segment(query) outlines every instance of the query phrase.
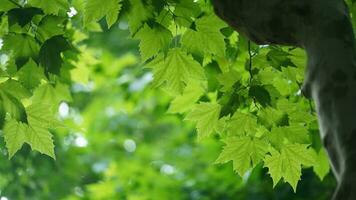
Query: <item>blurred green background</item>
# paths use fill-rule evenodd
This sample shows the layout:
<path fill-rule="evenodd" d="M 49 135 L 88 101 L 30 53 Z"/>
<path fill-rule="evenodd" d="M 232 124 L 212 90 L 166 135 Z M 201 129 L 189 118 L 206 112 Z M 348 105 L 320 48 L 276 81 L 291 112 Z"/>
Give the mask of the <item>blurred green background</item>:
<path fill-rule="evenodd" d="M 137 41 L 129 40 L 128 26 L 126 22 L 120 22 L 108 31 L 93 33 L 80 43 L 88 47 L 79 62 L 87 68 L 79 71 L 76 78 L 79 83 L 72 86 L 73 102 L 62 102 L 59 108 L 59 118 L 65 121 L 66 128 L 54 131 L 57 161 L 32 151 L 26 145 L 10 162 L 7 158 L 3 138 L 1 138 L 0 150 L 4 155 L 0 157 L 0 200 L 75 199 L 172 200 L 309 200 L 329 200 L 336 183 L 331 173 L 321 182 L 311 170 L 304 170 L 296 195 L 290 186 L 281 182 L 273 189 L 272 180 L 262 165 L 241 178 L 233 172 L 231 163 L 226 165 L 215 165 L 214 162 L 221 150 L 222 145 L 217 138 L 198 143 L 193 125 L 186 122 L 182 116 L 166 113 L 171 98 L 162 91 L 149 86 L 153 76 L 140 62 Z"/>

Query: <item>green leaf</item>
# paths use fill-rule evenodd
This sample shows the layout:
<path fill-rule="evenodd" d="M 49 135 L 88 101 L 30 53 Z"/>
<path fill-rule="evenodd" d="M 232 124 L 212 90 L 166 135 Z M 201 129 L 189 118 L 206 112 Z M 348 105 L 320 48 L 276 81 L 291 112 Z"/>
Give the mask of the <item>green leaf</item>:
<path fill-rule="evenodd" d="M 307 127 L 306 127 L 299 125 L 290 125 L 292 126 L 278 127 L 273 127 L 268 137 L 273 145 L 278 148 L 279 147 L 286 143 L 295 144 L 293 143 L 306 144 L 310 144 L 310 140 Z"/>
<path fill-rule="evenodd" d="M 5 142 L 6 142 L 6 146 L 8 150 L 9 155 L 9 159 L 19 150 L 26 141 L 26 125 L 13 119 L 7 122 L 6 123 L 3 131 Z"/>
<path fill-rule="evenodd" d="M 41 124 L 35 124 L 31 123 L 27 129 L 27 141 L 31 147 L 32 150 L 36 150 L 43 154 L 45 154 L 55 159 L 54 146 L 52 135 L 47 129 L 41 127 Z"/>
<path fill-rule="evenodd" d="M 269 169 L 269 173 L 273 179 L 274 187 L 278 182 L 282 178 L 292 186 L 295 192 L 297 188 L 297 184 L 300 179 L 301 175 L 301 166 L 303 165 L 307 166 L 311 166 L 315 164 L 315 158 L 313 155 L 311 150 L 307 148 L 309 145 L 295 144 L 287 144 L 282 147 L 281 152 L 272 149 L 269 156 L 268 154 L 264 160 L 265 166 Z"/>
<path fill-rule="evenodd" d="M 49 109 L 51 105 L 52 104 L 48 104 L 40 102 L 37 102 L 25 108 L 28 115 L 28 123 L 31 125 L 39 126 L 46 129 L 54 129 L 58 128 L 63 127 L 63 123 L 59 121 L 59 120 L 55 118 L 55 113 L 53 112 Z"/>
<path fill-rule="evenodd" d="M 158 55 L 153 61 L 148 64 L 148 67 L 153 68 L 154 76 L 154 80 L 153 84 L 156 86 L 160 86 L 164 84 L 172 92 L 181 93 L 186 85 L 192 80 L 197 81 L 205 81 L 206 79 L 203 69 L 199 63 L 193 59 L 193 57 L 188 54 L 183 50 L 179 48 L 174 48 L 169 51 L 166 58 L 163 54 Z"/>
<path fill-rule="evenodd" d="M 247 171 L 262 161 L 268 151 L 268 144 L 265 140 L 257 138 L 245 137 L 234 137 L 228 138 L 224 141 L 226 145 L 223 150 L 219 157 L 216 161 L 216 163 L 222 163 L 220 164 L 226 163 L 233 160 L 233 168 L 240 176 L 244 176 Z"/>
<path fill-rule="evenodd" d="M 316 156 L 316 162 L 314 166 L 313 167 L 314 171 L 320 179 L 322 181 L 326 175 L 330 172 L 330 166 L 328 156 L 324 148 L 321 148 L 319 152 Z"/>
<path fill-rule="evenodd" d="M 135 35 L 137 32 L 143 25 L 146 22 L 153 16 L 153 10 L 151 6 L 149 5 L 143 5 L 145 4 L 141 1 L 143 0 L 130 0 L 130 8 L 128 16 L 130 32 L 131 32 L 131 35 Z"/>
<path fill-rule="evenodd" d="M 4 44 L 3 49 L 8 52 L 11 52 L 17 63 L 18 64 L 25 64 L 29 58 L 36 60 L 39 52 L 40 47 L 33 37 L 23 34 L 10 34 L 4 37 Z"/>
<path fill-rule="evenodd" d="M 221 91 L 225 92 L 231 90 L 235 83 L 239 81 L 241 78 L 241 74 L 234 70 L 231 70 L 231 71 L 217 75 L 217 79 L 222 87 Z"/>
<path fill-rule="evenodd" d="M 234 114 L 228 122 L 227 129 L 229 135 L 245 135 L 243 134 L 251 135 L 255 135 L 258 126 L 257 123 L 257 119 L 254 115 L 247 113 L 243 113 L 238 111 L 234 113 Z"/>
<path fill-rule="evenodd" d="M 8 79 L 8 80 L 0 84 L 0 89 L 7 92 L 9 94 L 10 94 L 16 98 L 19 99 L 29 98 L 31 95 L 30 91 L 29 91 L 24 87 L 23 87 L 21 83 L 17 81 L 12 79 Z"/>
<path fill-rule="evenodd" d="M 33 102 L 39 103 L 40 102 L 47 105 L 48 106 L 47 110 L 51 110 L 56 109 L 59 103 L 64 100 L 71 101 L 71 96 L 69 92 L 69 90 L 65 85 L 61 84 L 56 84 L 58 85 L 54 88 L 51 84 L 47 83 L 48 84 L 43 84 L 41 85 L 37 88 L 35 90 L 32 98 Z"/>
<path fill-rule="evenodd" d="M 263 106 L 266 107 L 267 105 L 271 105 L 271 97 L 268 91 L 262 86 L 251 86 L 249 90 L 249 96 L 254 99 Z"/>
<path fill-rule="evenodd" d="M 17 6 L 17 5 L 8 0 L 0 0 L 0 12 L 5 12 L 13 8 L 16 8 Z"/>
<path fill-rule="evenodd" d="M 216 103 L 207 103 L 203 102 L 195 106 L 195 108 L 187 115 L 185 119 L 188 120 L 193 121 L 197 123 L 198 140 L 201 140 L 208 137 L 215 131 L 218 126 L 219 121 L 219 117 L 221 109 L 220 105 Z"/>
<path fill-rule="evenodd" d="M 199 84 L 193 82 L 188 84 L 186 88 L 184 89 L 183 94 L 178 96 L 173 100 L 172 101 L 169 108 L 169 112 L 172 113 L 183 113 L 188 111 L 192 109 L 196 103 L 204 93 L 205 91 L 203 87 Z"/>
<path fill-rule="evenodd" d="M 45 13 L 49 14 L 53 14 L 58 15 L 59 11 L 62 10 L 68 10 L 68 4 L 67 0 L 29 0 L 28 3 L 29 4 L 35 7 L 41 8 Z"/>
<path fill-rule="evenodd" d="M 36 103 L 26 108 L 28 116 L 28 122 L 27 137 L 27 141 L 33 150 L 36 150 L 43 154 L 45 154 L 55 159 L 54 146 L 53 141 L 52 134 L 47 130 L 51 128 L 55 128 L 63 126 L 58 120 L 53 117 L 55 115 L 49 109 L 48 105 L 41 103 Z"/>
<path fill-rule="evenodd" d="M 286 99 L 280 99 L 277 104 L 277 109 L 287 113 L 288 115 L 289 123 L 292 124 L 298 124 L 302 123 L 307 124 L 317 120 L 316 115 L 312 115 L 310 112 L 310 106 L 308 101 L 303 101 L 301 100 L 296 103 L 291 102 Z"/>
<path fill-rule="evenodd" d="M 61 53 L 71 48 L 70 45 L 66 39 L 62 36 L 55 36 L 45 42 L 42 46 L 39 54 L 39 58 L 40 64 L 44 67 L 46 74 L 50 73 L 54 74 L 58 74 L 60 73 L 60 69 L 62 65 L 62 57 Z"/>
<path fill-rule="evenodd" d="M 27 117 L 24 106 L 23 105 L 19 100 L 9 93 L 5 91 L 0 91 L 0 99 L 6 112 L 9 113 L 10 117 L 18 121 L 24 122 L 27 123 Z"/>
<path fill-rule="evenodd" d="M 278 109 L 274 109 L 273 107 L 267 107 L 260 110 L 259 110 L 258 114 L 258 118 L 259 122 L 269 129 L 270 129 L 275 126 L 284 126 L 288 124 L 288 119 L 287 114 Z"/>
<path fill-rule="evenodd" d="M 224 37 L 219 30 L 227 26 L 219 19 L 214 15 L 208 15 L 210 16 L 205 16 L 195 21 L 196 30 L 188 29 L 184 34 L 182 38 L 182 43 L 185 48 L 192 52 L 198 52 L 204 54 L 213 54 L 219 56 L 225 56 L 225 44 Z"/>
<path fill-rule="evenodd" d="M 281 67 L 294 66 L 294 65 L 289 57 L 290 55 L 289 53 L 285 51 L 281 48 L 277 47 L 273 47 L 268 53 L 267 55 L 267 59 L 271 65 L 275 68 L 280 69 Z"/>
<path fill-rule="evenodd" d="M 84 24 L 85 26 L 93 22 L 99 21 L 99 20 L 105 16 L 106 16 L 106 21 L 109 28 L 117 21 L 119 13 L 121 9 L 121 0 L 86 0 L 86 2 L 84 12 Z"/>
<path fill-rule="evenodd" d="M 41 17 L 37 15 L 43 15 L 43 11 L 39 8 L 35 7 L 20 7 L 22 8 L 17 7 L 8 11 L 7 13 L 9 20 L 9 31 L 15 33 L 31 34 L 32 33 L 28 31 L 34 24 L 31 25 L 31 20 L 33 23 L 37 22 L 35 20 L 40 18 Z"/>
<path fill-rule="evenodd" d="M 43 18 L 39 24 L 36 33 L 36 37 L 40 39 L 43 42 L 52 37 L 55 36 L 64 34 L 64 24 L 65 18 L 56 16 L 48 15 Z"/>
<path fill-rule="evenodd" d="M 170 43 L 172 38 L 172 34 L 169 30 L 162 26 L 158 24 L 157 24 L 152 28 L 150 28 L 146 23 L 137 33 L 135 36 L 135 39 L 140 39 L 140 48 L 141 56 L 144 61 L 150 58 L 155 55 L 161 50 L 167 47 Z"/>
<path fill-rule="evenodd" d="M 0 19 L 0 37 L 2 37 L 7 34 L 8 34 L 8 17 L 5 15 L 3 15 Z M 0 4 L 1 6 L 1 3 Z M 0 1 L 1 2 L 1 0 Z"/>
<path fill-rule="evenodd" d="M 174 12 L 175 18 L 175 22 L 180 25 L 188 27 L 192 24 L 193 20 L 191 19 L 198 17 L 198 16 L 201 12 L 201 10 L 199 6 L 196 2 L 189 0 L 180 0 L 178 4 L 175 7 Z"/>
<path fill-rule="evenodd" d="M 63 84 L 64 83 L 57 82 L 55 87 L 56 93 L 57 98 L 61 101 L 65 101 L 69 102 L 73 101 L 69 85 Z"/>
<path fill-rule="evenodd" d="M 17 72 L 18 79 L 27 89 L 32 90 L 37 87 L 40 83 L 42 79 L 45 79 L 44 72 L 42 68 L 38 67 L 36 63 L 31 59 Z"/>

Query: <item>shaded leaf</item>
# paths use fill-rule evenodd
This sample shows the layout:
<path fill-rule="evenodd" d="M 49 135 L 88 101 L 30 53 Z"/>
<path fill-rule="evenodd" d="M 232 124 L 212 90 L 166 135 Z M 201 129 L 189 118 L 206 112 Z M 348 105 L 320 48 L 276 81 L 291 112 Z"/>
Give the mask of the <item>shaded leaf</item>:
<path fill-rule="evenodd" d="M 61 66 L 63 61 L 62 62 L 62 57 L 61 53 L 71 48 L 70 45 L 66 39 L 62 36 L 55 36 L 45 42 L 42 46 L 39 53 L 39 59 L 41 66 L 43 66 L 46 74 L 50 73 L 59 75 Z"/>

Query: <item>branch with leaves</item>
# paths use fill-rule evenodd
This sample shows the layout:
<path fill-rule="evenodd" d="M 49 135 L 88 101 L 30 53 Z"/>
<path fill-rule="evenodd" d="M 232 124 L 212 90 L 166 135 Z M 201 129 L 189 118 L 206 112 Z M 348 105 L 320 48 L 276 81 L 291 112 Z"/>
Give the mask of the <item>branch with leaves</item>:
<path fill-rule="evenodd" d="M 29 0 L 21 7 L 7 0 L 0 0 L 0 36 L 4 44 L 0 51 L 0 55 L 5 55 L 8 59 L 0 64 L 0 75 L 5 78 L 0 84 L 1 92 L 0 117 L 9 157 L 11 157 L 27 142 L 33 149 L 55 158 L 55 150 L 51 131 L 61 125 L 55 118 L 59 102 L 71 100 L 70 86 L 77 81 L 88 82 L 90 75 L 82 80 L 77 76 L 89 73 L 87 62 L 81 63 L 80 58 L 85 54 L 86 48 L 81 43 L 90 32 L 106 31 L 120 23 L 127 23 L 132 37 L 138 41 L 142 64 L 153 72 L 154 80 L 152 85 L 163 89 L 173 97 L 168 112 L 186 115 L 186 120 L 196 123 L 198 141 L 216 135 L 224 144 L 223 150 L 216 163 L 233 162 L 234 170 L 242 176 L 261 163 L 266 167 L 273 180 L 275 185 L 282 179 L 290 184 L 295 191 L 302 172 L 302 168 L 312 167 L 321 180 L 329 171 L 329 164 L 320 161 L 326 159 L 326 155 L 319 143 L 312 143 L 313 130 L 317 121 L 315 114 L 310 112 L 309 102 L 299 93 L 299 83 L 303 81 L 306 56 L 303 50 L 296 48 L 292 49 L 276 46 L 254 46 L 252 55 L 251 45 L 245 37 L 237 33 L 214 14 L 213 8 L 209 1 L 177 0 L 170 1 L 130 0 L 81 0 L 71 1 L 63 0 L 51 1 Z M 289 165 L 295 166 L 292 170 Z"/>

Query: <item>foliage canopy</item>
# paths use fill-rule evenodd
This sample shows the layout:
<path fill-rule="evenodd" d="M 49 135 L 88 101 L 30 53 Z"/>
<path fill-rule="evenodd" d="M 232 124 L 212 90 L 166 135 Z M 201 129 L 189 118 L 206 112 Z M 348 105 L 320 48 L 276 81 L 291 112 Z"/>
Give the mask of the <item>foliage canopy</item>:
<path fill-rule="evenodd" d="M 34 150 L 55 158 L 55 142 L 52 133 L 71 127 L 57 119 L 57 110 L 61 102 L 72 102 L 73 87 L 77 84 L 89 85 L 95 71 L 87 67 L 97 65 L 104 57 L 97 59 L 88 46 L 84 42 L 91 33 L 110 30 L 115 25 L 129 27 L 130 37 L 138 41 L 142 65 L 153 72 L 153 85 L 162 89 L 170 95 L 172 100 L 168 110 L 170 113 L 183 114 L 186 120 L 196 123 L 198 141 L 205 140 L 215 136 L 224 142 L 224 148 L 215 163 L 233 162 L 233 168 L 241 177 L 257 166 L 262 165 L 267 169 L 275 185 L 282 179 L 296 189 L 301 176 L 302 168 L 312 168 L 322 180 L 329 171 L 326 155 L 320 144 L 314 108 L 310 101 L 304 98 L 300 91 L 304 76 L 305 54 L 301 49 L 289 47 L 269 46 L 259 46 L 252 44 L 215 16 L 208 0 L 77 0 L 73 1 L 63 0 L 48 1 L 36 0 L 23 1 L 11 0 L 0 0 L 0 119 L 0 123 L 9 159 L 26 143 Z M 112 72 L 101 69 L 109 76 L 120 70 L 115 68 Z M 349 2 L 352 12 L 356 12 L 353 2 Z M 105 77 L 100 80 L 105 85 Z"/>

